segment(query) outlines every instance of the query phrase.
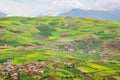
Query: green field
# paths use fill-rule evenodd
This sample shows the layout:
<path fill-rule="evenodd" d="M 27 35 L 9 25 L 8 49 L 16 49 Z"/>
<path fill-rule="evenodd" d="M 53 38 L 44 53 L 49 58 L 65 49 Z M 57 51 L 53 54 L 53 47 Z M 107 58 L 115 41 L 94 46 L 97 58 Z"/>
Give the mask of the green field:
<path fill-rule="evenodd" d="M 0 65 L 1 65 L 8 60 L 12 60 L 13 65 L 22 65 L 27 64 L 33 62 L 38 62 L 45 61 L 46 63 L 46 67 L 44 68 L 39 68 L 37 69 L 45 71 L 43 75 L 39 75 L 35 74 L 32 78 L 27 76 L 28 73 L 24 71 L 20 73 L 20 80 L 120 80 L 120 23 L 119 21 L 115 21 L 99 20 L 91 18 L 66 17 L 41 17 L 37 18 L 23 17 L 2 17 L 4 18 L 0 18 Z M 5 76 L 0 75 L 0 78 L 4 78 L 4 80 L 15 80 L 13 79 L 6 79 L 7 76 L 3 75 Z"/>

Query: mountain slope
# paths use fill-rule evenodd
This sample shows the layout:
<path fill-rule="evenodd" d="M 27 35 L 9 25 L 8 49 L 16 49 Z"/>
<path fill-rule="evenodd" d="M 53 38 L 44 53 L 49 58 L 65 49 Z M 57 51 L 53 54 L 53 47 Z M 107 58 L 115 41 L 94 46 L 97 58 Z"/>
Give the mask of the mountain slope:
<path fill-rule="evenodd" d="M 4 18 L 0 18 L 0 45 L 4 45 L 6 44 L 12 47 L 20 47 L 27 48 L 25 47 L 35 48 L 35 46 L 38 46 L 44 48 L 46 45 L 48 49 L 49 48 L 55 49 L 56 47 L 60 49 L 61 50 L 70 51 L 81 50 L 85 51 L 86 50 L 87 52 L 91 50 L 92 49 L 100 48 L 101 50 L 101 46 L 103 46 L 105 47 L 107 42 L 108 45 L 112 44 L 109 42 L 114 41 L 114 42 L 118 39 L 120 39 L 120 23 L 116 21 L 107 21 L 99 20 L 91 18 L 77 18 L 71 17 L 73 18 L 65 17 L 50 17 L 38 18 L 20 17 L 6 17 Z M 83 45 L 84 47 L 84 48 L 82 47 Z M 112 49 L 114 47 L 113 45 Z M 87 46 L 86 44 L 87 42 Z M 96 46 L 97 44 L 97 48 Z M 99 44 L 100 46 L 98 46 Z M 107 47 L 109 48 L 109 46 Z M 118 46 L 119 48 L 119 45 Z"/>
<path fill-rule="evenodd" d="M 5 17 L 7 15 L 1 12 L 0 13 L 0 17 Z"/>
<path fill-rule="evenodd" d="M 72 9 L 72 10 L 65 13 L 60 14 L 60 16 L 71 16 L 75 17 L 73 16 L 82 17 L 87 17 L 85 18 L 90 17 L 91 17 L 99 19 L 108 20 L 120 20 L 120 14 L 119 16 L 120 12 L 120 11 L 100 11 L 88 10 L 76 9 Z"/>

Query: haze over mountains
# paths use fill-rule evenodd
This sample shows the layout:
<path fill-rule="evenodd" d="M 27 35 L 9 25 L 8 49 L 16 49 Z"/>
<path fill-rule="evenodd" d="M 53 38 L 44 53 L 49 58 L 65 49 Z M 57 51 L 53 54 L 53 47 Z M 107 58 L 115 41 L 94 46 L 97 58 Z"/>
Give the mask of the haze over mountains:
<path fill-rule="evenodd" d="M 107 20 L 120 20 L 120 16 L 119 13 L 120 15 L 120 10 L 116 11 L 118 10 L 112 11 L 104 11 L 90 10 L 77 9 L 73 9 L 69 11 L 58 15 L 60 16 L 64 16 L 77 17 L 86 17 L 84 18 L 89 17 L 100 19 Z"/>
<path fill-rule="evenodd" d="M 75 8 L 73 9 L 72 9 L 68 11 L 66 11 L 66 12 L 61 10 L 60 12 L 59 9 L 57 13 L 57 10 L 55 13 L 56 15 L 53 14 L 52 10 L 48 11 L 49 12 L 44 12 L 44 13 L 37 16 L 37 17 L 42 16 L 64 16 L 68 17 L 66 16 L 73 17 L 77 17 L 90 18 L 94 18 L 104 20 L 111 20 L 120 21 L 120 17 L 119 13 L 120 15 L 120 10 L 112 10 L 108 11 L 100 10 L 87 10 Z M 3 17 L 10 16 L 2 12 L 0 12 L 0 17 Z"/>
<path fill-rule="evenodd" d="M 120 16 L 119 13 L 120 15 L 120 10 L 116 11 L 118 10 L 112 11 L 104 11 L 90 10 L 76 9 L 78 8 L 74 9 L 73 9 L 69 11 L 62 13 L 62 12 L 58 15 L 56 16 L 64 16 L 75 17 L 91 18 L 89 17 L 94 18 L 105 20 L 114 20 L 119 21 L 120 20 Z M 8 15 L 2 12 L 0 12 L 0 17 L 5 17 Z M 43 15 L 39 15 L 42 16 L 54 16 L 49 14 L 44 13 Z"/>
<path fill-rule="evenodd" d="M 55 16 L 63 16 L 76 17 L 90 18 L 94 18 L 104 20 L 111 20 L 120 21 L 120 17 L 119 13 L 120 15 L 120 10 L 108 11 L 102 11 L 98 10 L 100 11 L 96 10 L 85 10 L 76 8 L 74 9 L 70 9 L 72 10 L 63 13 L 62 11 L 58 13 L 59 14 Z M 0 17 L 5 17 L 8 15 L 2 12 L 0 12 Z M 55 15 L 46 14 L 48 13 L 44 13 L 41 15 L 39 16 L 53 16 Z M 53 12 L 48 11 L 51 13 Z"/>

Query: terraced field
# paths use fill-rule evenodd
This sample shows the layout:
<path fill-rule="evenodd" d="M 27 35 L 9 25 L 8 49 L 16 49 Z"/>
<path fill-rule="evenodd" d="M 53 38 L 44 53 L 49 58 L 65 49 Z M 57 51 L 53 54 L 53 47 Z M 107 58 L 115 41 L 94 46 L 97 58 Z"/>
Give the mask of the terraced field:
<path fill-rule="evenodd" d="M 7 80 L 14 80 L 14 78 L 13 77 L 8 75 L 9 74 L 17 73 L 18 80 L 120 80 L 120 22 L 118 21 L 111 21 L 99 20 L 91 18 L 66 17 L 42 17 L 38 18 L 20 17 L 6 17 L 4 18 L 0 18 L 0 79 Z M 7 69 L 8 65 L 10 65 L 15 68 L 16 66 L 18 67 L 17 71 L 12 71 L 12 73 Z M 32 70 L 32 72 L 29 72 L 29 66 L 35 67 L 35 70 Z M 7 62 L 7 65 L 4 64 Z"/>

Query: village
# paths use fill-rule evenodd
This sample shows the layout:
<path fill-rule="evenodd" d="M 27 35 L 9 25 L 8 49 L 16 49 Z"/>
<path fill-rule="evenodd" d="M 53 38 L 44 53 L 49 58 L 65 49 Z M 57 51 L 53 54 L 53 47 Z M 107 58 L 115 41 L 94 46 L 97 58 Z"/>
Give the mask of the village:
<path fill-rule="evenodd" d="M 70 68 L 74 68 L 75 66 L 75 64 L 65 62 L 61 62 L 61 60 L 57 60 L 51 59 L 48 61 L 38 61 L 24 64 L 20 64 L 16 65 L 12 63 L 12 60 L 8 60 L 4 63 L 0 65 L 0 80 L 22 80 L 21 77 L 27 77 L 30 79 L 22 79 L 25 80 L 41 80 L 45 79 L 43 77 L 44 74 L 50 71 L 55 71 L 57 67 L 58 68 L 64 68 L 62 67 Z M 49 80 L 56 80 L 56 76 L 54 75 L 50 75 L 45 77 L 48 77 Z M 47 65 L 50 63 L 54 63 L 51 67 Z"/>

